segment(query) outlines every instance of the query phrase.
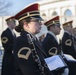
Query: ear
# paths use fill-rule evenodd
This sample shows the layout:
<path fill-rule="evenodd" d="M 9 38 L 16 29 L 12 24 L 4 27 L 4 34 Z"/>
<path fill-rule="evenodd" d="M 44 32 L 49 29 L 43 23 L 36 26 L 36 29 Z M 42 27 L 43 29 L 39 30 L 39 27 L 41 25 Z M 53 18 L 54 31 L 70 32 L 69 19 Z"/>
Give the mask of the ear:
<path fill-rule="evenodd" d="M 25 21 L 23 27 L 26 28 L 28 27 L 27 21 L 26 23 Z"/>

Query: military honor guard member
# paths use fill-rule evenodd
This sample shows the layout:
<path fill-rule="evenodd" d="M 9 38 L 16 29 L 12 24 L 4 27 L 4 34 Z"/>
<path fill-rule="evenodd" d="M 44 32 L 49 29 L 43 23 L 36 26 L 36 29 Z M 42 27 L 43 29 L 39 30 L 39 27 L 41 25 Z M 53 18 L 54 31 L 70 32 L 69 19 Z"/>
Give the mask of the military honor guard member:
<path fill-rule="evenodd" d="M 68 54 L 72 56 L 72 57 L 76 59 L 76 53 L 74 43 L 74 37 L 72 36 L 73 34 L 73 29 L 72 25 L 73 21 L 70 21 L 63 24 L 64 33 L 62 39 L 62 49 L 64 53 L 64 54 Z M 68 66 L 69 70 L 69 75 L 76 75 L 76 69 L 75 71 L 76 65 L 76 61 L 71 60 L 67 60 L 67 62 L 66 62 Z"/>
<path fill-rule="evenodd" d="M 39 4 L 37 3 L 33 4 L 31 4 L 31 5 L 25 8 L 17 14 L 15 15 L 15 19 L 17 19 L 19 23 L 20 24 L 16 27 L 16 31 L 19 32 L 20 32 L 20 36 L 16 38 L 16 40 L 14 50 L 14 54 L 16 65 L 16 75 L 52 75 L 52 74 L 49 70 L 44 60 L 44 57 L 46 57 L 46 55 L 38 41 L 36 37 L 35 38 L 35 34 L 39 33 L 41 28 L 42 23 L 41 22 L 42 18 L 40 16 L 39 8 Z"/>
<path fill-rule="evenodd" d="M 65 54 L 68 54 L 72 56 L 76 59 L 76 53 L 74 45 L 74 39 L 72 35 L 73 31 L 72 22 L 74 21 L 70 21 L 63 24 L 64 33 L 62 39 L 62 49 Z"/>
<path fill-rule="evenodd" d="M 1 75 L 15 75 L 15 70 L 14 59 L 12 51 L 13 52 L 14 43 L 16 36 L 14 32 L 13 31 L 14 27 L 15 29 L 16 24 L 14 16 L 12 17 L 10 17 L 6 19 L 7 26 L 8 26 L 6 30 L 3 31 L 1 35 L 1 39 L 2 45 L 4 49 L 4 53 L 2 62 L 2 66 Z"/>
<path fill-rule="evenodd" d="M 48 57 L 52 56 L 57 55 L 59 54 L 60 56 L 61 52 L 60 47 L 58 43 L 58 41 L 56 35 L 60 34 L 61 26 L 60 28 L 61 24 L 60 26 L 59 16 L 57 16 L 53 18 L 46 22 L 45 23 L 46 27 L 47 26 L 48 31 L 46 37 L 44 39 L 42 44 L 44 49 L 45 49 L 45 53 L 46 52 Z M 67 68 L 65 73 L 65 68 L 67 67 L 63 68 L 59 69 L 61 70 L 57 70 L 53 71 L 55 74 L 56 75 L 68 75 L 68 70 Z"/>

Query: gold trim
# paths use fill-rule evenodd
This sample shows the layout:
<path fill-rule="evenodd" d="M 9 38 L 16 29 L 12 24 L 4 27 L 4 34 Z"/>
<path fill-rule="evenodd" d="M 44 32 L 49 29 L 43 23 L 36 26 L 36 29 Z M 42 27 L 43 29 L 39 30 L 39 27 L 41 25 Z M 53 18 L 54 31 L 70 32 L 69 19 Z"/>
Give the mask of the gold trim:
<path fill-rule="evenodd" d="M 6 37 L 4 37 L 1 39 L 2 43 L 6 43 L 8 40 L 8 38 Z"/>
<path fill-rule="evenodd" d="M 56 21 L 56 23 L 52 23 L 46 26 L 49 26 L 55 24 L 56 26 L 57 23 Z M 58 23 L 59 23 L 59 22 L 58 21 Z"/>
<path fill-rule="evenodd" d="M 56 55 L 57 53 L 57 48 L 55 47 L 53 47 L 48 51 L 49 55 Z M 51 52 L 51 50 L 53 50 L 54 48 L 55 52 L 56 53 Z"/>
<path fill-rule="evenodd" d="M 30 13 L 28 11 L 27 16 L 30 16 Z"/>
<path fill-rule="evenodd" d="M 31 53 L 31 49 L 27 47 L 25 47 L 21 48 L 18 52 L 18 57 L 21 58 L 26 59 L 26 61 L 29 57 Z M 26 54 L 25 55 L 20 53 L 24 50 L 28 50 Z"/>
<path fill-rule="evenodd" d="M 63 25 L 63 27 L 70 26 L 73 24 L 68 24 L 70 23 Z"/>
<path fill-rule="evenodd" d="M 50 22 L 46 25 L 49 26 L 51 26 L 49 25 L 60 23 L 59 20 L 54 21 Z"/>
<path fill-rule="evenodd" d="M 19 19 L 19 21 L 23 19 L 28 17 L 29 16 L 29 17 L 39 15 L 41 14 L 32 14 L 32 15 L 28 15 L 23 17 Z"/>
<path fill-rule="evenodd" d="M 72 43 L 71 39 L 69 39 L 65 41 L 65 45 L 70 46 L 72 45 Z"/>
<path fill-rule="evenodd" d="M 53 23 L 57 23 L 58 22 L 59 24 L 59 20 L 54 20 L 47 23 L 48 24 Z"/>

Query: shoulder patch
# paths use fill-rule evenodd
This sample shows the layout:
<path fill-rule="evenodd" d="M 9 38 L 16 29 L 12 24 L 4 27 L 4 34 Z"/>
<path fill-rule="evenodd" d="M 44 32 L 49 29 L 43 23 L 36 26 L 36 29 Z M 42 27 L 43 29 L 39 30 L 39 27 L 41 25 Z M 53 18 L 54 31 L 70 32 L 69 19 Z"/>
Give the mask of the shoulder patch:
<path fill-rule="evenodd" d="M 29 57 L 31 53 L 31 49 L 27 47 L 24 47 L 22 48 L 18 51 L 18 56 L 19 58 L 22 58 L 27 60 Z M 22 51 L 24 52 L 23 54 Z M 26 51 L 28 51 L 26 52 Z M 26 53 L 24 54 L 24 53 Z"/>
<path fill-rule="evenodd" d="M 49 51 L 49 53 L 48 51 L 49 55 L 56 55 L 57 53 L 57 48 L 56 47 L 52 47 Z"/>
<path fill-rule="evenodd" d="M 8 38 L 6 37 L 4 37 L 1 39 L 2 43 L 6 43 L 8 40 Z"/>
<path fill-rule="evenodd" d="M 70 46 L 72 45 L 72 43 L 71 39 L 69 39 L 65 41 L 65 45 Z"/>

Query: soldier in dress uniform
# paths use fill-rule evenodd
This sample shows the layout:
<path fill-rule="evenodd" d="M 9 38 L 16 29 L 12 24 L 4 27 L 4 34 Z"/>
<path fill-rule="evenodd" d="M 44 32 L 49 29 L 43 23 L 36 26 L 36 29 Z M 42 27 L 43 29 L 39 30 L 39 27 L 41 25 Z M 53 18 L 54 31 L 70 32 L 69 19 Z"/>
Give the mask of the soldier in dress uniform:
<path fill-rule="evenodd" d="M 6 22 L 8 26 L 6 30 L 3 31 L 1 35 L 1 39 L 2 45 L 4 49 L 4 53 L 2 62 L 2 66 L 1 75 L 15 75 L 15 70 L 14 59 L 12 51 L 13 52 L 14 43 L 16 36 L 14 32 L 13 31 L 14 27 L 15 29 L 16 24 L 14 16 L 12 17 L 10 17 L 6 19 Z"/>
<path fill-rule="evenodd" d="M 47 25 L 48 32 L 45 38 L 44 39 L 42 44 L 44 49 L 45 49 L 45 53 L 46 52 L 48 57 L 53 56 L 59 54 L 60 56 L 61 52 L 60 47 L 58 43 L 58 41 L 56 35 L 60 34 L 61 27 L 60 26 L 59 16 L 57 16 L 55 17 L 50 20 L 46 22 L 45 23 L 46 27 Z M 66 67 L 64 68 L 62 68 L 58 70 L 52 71 L 56 74 L 54 75 L 68 75 L 68 70 L 67 68 L 66 71 L 67 69 L 66 73 L 65 70 Z"/>
<path fill-rule="evenodd" d="M 68 54 L 72 56 L 76 59 L 76 53 L 74 45 L 74 39 L 72 35 L 73 31 L 72 22 L 74 21 L 70 21 L 63 24 L 64 33 L 62 39 L 62 49 L 65 54 Z"/>
<path fill-rule="evenodd" d="M 64 33 L 62 39 L 62 49 L 64 53 L 64 54 L 68 54 L 72 56 L 76 59 L 76 53 L 74 43 L 74 38 L 72 34 L 73 34 L 72 22 L 74 21 L 70 21 L 68 22 L 67 22 L 63 24 Z M 69 68 L 69 75 L 76 75 L 76 70 L 75 72 L 76 65 L 76 61 L 68 60 L 67 59 L 67 64 Z"/>
<path fill-rule="evenodd" d="M 16 65 L 16 75 L 52 75 L 52 74 L 49 70 L 44 60 L 44 55 L 46 58 L 46 55 L 44 51 L 42 49 L 41 44 L 40 46 L 39 42 L 36 37 L 35 34 L 39 33 L 41 28 L 42 22 L 41 24 L 42 17 L 41 19 L 39 9 L 39 5 L 40 4 L 37 3 L 33 4 L 25 8 L 17 14 L 15 16 L 15 20 L 16 18 L 19 22 L 19 24 L 16 28 L 16 31 L 19 32 L 20 32 L 20 36 L 16 39 L 14 50 L 14 54 Z"/>

